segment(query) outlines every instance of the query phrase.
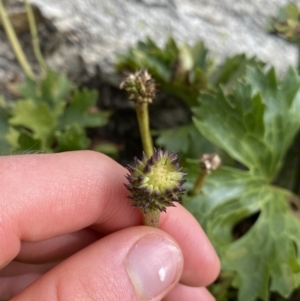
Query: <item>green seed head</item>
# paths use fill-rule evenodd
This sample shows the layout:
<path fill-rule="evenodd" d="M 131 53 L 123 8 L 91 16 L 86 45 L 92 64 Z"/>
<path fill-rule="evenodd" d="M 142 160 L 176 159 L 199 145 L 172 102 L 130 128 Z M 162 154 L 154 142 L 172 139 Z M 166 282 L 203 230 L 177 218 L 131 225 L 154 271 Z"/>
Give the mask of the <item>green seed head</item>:
<path fill-rule="evenodd" d="M 185 182 L 184 178 L 185 174 L 180 171 L 178 154 L 170 154 L 166 151 L 159 149 L 154 151 L 154 153 L 152 157 L 148 159 L 144 153 L 142 160 L 135 159 L 135 167 L 129 166 L 127 168 L 130 173 L 126 176 L 129 183 L 125 185 L 131 193 L 128 197 L 133 200 L 133 206 L 141 208 L 145 212 L 152 210 L 166 211 L 166 206 L 173 206 L 174 201 L 181 202 L 180 196 L 186 191 L 181 186 Z"/>
<path fill-rule="evenodd" d="M 141 70 L 143 71 L 136 72 L 135 74 L 131 74 L 121 83 L 120 88 L 125 90 L 128 94 L 128 98 L 133 101 L 137 103 L 152 103 L 152 100 L 155 96 L 156 92 L 156 86 L 154 81 L 151 77 L 151 75 L 145 70 Z"/>

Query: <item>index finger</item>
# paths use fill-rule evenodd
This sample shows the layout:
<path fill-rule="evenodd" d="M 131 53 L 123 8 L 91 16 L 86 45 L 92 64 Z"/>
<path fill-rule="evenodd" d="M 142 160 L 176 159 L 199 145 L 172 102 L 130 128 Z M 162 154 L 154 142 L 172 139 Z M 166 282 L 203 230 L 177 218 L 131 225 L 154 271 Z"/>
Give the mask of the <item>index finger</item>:
<path fill-rule="evenodd" d="M 141 215 L 139 210 L 130 206 L 131 201 L 126 198 L 128 192 L 124 186 L 126 170 L 116 162 L 104 155 L 89 151 L 74 152 L 53 154 L 28 155 L 0 157 L 0 187 L 1 191 L 0 236 L 2 243 L 0 250 L 0 268 L 17 255 L 20 249 L 20 241 L 39 241 L 76 231 L 91 226 L 98 231 L 104 234 L 108 234 L 124 228 L 141 224 Z M 167 214 L 162 214 L 161 223 L 161 229 L 172 235 L 180 245 L 184 254 L 185 264 L 186 282 L 190 283 L 194 276 L 195 264 L 204 268 L 209 267 L 205 282 L 210 282 L 216 277 L 219 267 L 217 257 L 210 243 L 196 221 L 182 206 L 176 208 L 169 208 Z"/>

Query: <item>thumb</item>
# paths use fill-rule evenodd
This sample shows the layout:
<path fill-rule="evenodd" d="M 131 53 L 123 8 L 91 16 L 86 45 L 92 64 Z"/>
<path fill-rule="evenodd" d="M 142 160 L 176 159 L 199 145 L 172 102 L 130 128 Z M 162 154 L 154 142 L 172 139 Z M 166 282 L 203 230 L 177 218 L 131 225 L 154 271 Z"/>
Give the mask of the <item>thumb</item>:
<path fill-rule="evenodd" d="M 109 235 L 73 255 L 37 280 L 10 301 L 35 301 L 46 300 L 57 301 L 80 300 L 108 300 L 113 301 L 126 300 L 131 301 L 146 300 L 157 301 L 162 299 L 178 282 L 183 268 L 183 256 L 177 243 L 166 233 L 158 229 L 141 226 L 124 229 Z"/>

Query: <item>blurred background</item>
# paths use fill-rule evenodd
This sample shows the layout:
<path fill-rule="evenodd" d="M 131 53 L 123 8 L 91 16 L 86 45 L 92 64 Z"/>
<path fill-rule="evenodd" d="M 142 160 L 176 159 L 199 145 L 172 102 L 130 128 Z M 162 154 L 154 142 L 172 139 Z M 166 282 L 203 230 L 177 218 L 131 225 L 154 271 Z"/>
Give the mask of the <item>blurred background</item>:
<path fill-rule="evenodd" d="M 250 57 L 254 56 L 265 63 L 275 66 L 279 73 L 283 73 L 289 65 L 296 65 L 298 58 L 298 48 L 283 39 L 266 32 L 267 20 L 276 15 L 279 7 L 286 5 L 289 1 L 279 0 L 267 0 L 237 1 L 199 0 L 131 0 L 127 1 L 115 0 L 108 1 L 94 0 L 55 0 L 51 1 L 39 0 L 31 0 L 36 22 L 41 51 L 48 67 L 56 72 L 63 73 L 78 87 L 87 87 L 98 91 L 97 107 L 112 113 L 108 122 L 100 128 L 86 129 L 93 141 L 93 145 L 102 143 L 101 151 L 105 151 L 118 158 L 121 163 L 127 163 L 132 154 L 140 153 L 141 149 L 133 105 L 126 100 L 124 92 L 119 90 L 119 86 L 126 73 L 126 68 L 116 70 L 117 56 L 126 53 L 140 41 L 144 41 L 148 38 L 152 39 L 158 47 L 163 47 L 169 37 L 173 37 L 178 45 L 185 43 L 192 45 L 202 40 L 207 50 L 206 59 L 218 64 L 228 57 L 243 53 Z M 189 123 L 191 118 L 189 110 L 178 98 L 159 87 L 160 92 L 151 110 L 151 126 L 154 131 Z M 2 27 L 0 34 L 0 93 L 7 99 L 19 98 L 17 87 L 24 79 L 24 74 Z M 32 48 L 31 36 L 24 1 L 7 0 L 3 2 L 14 27 L 21 45 L 34 72 L 39 72 L 39 66 Z M 131 69 L 139 69 L 136 65 Z M 3 146 L 1 153 L 5 153 Z"/>
<path fill-rule="evenodd" d="M 149 108 L 151 132 L 155 146 L 179 153 L 184 171 L 188 173 L 186 187 L 190 193 L 184 197 L 183 203 L 194 215 L 207 233 L 222 260 L 222 272 L 216 282 L 209 288 L 219 301 L 265 301 L 300 300 L 300 107 L 300 9 L 300 1 L 270 0 L 109 0 L 0 0 L 0 154 L 46 153 L 88 149 L 105 153 L 124 165 L 132 162 L 134 157 L 143 154 L 134 103 L 128 100 L 125 91 L 120 89 L 120 84 L 129 74 L 146 68 L 156 81 L 158 93 Z M 202 173 L 199 158 L 205 153 L 217 153 L 222 159 L 223 167 L 211 173 Z"/>

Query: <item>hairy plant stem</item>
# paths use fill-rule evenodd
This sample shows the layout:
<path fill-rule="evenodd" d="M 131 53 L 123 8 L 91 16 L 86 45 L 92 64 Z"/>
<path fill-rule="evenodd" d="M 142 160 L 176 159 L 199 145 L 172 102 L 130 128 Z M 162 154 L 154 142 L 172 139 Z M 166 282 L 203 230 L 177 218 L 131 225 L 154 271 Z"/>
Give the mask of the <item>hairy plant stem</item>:
<path fill-rule="evenodd" d="M 207 153 L 202 155 L 199 162 L 199 167 L 200 167 L 197 179 L 196 180 L 193 188 L 189 193 L 190 196 L 198 195 L 201 191 L 206 178 L 211 172 L 216 170 L 220 167 L 221 163 L 221 159 L 218 154 L 212 153 Z"/>
<path fill-rule="evenodd" d="M 40 47 L 38 34 L 35 20 L 32 8 L 28 1 L 29 0 L 25 0 L 25 5 L 28 19 L 30 30 L 32 42 L 33 50 L 40 67 L 45 74 L 47 71 L 47 67 L 42 54 L 41 51 Z"/>
<path fill-rule="evenodd" d="M 28 61 L 23 51 L 16 34 L 14 29 L 10 21 L 5 8 L 4 7 L 2 0 L 0 0 L 0 16 L 2 20 L 3 26 L 5 30 L 7 36 L 9 40 L 15 54 L 24 72 L 29 78 L 34 79 L 34 74 Z"/>
<path fill-rule="evenodd" d="M 143 212 L 143 224 L 147 226 L 158 228 L 159 226 L 160 215 L 160 211 L 158 210 L 151 210 L 147 212 Z"/>

